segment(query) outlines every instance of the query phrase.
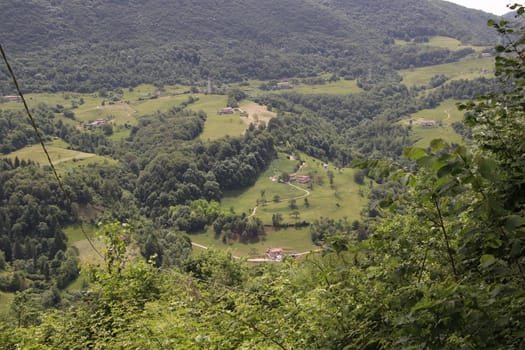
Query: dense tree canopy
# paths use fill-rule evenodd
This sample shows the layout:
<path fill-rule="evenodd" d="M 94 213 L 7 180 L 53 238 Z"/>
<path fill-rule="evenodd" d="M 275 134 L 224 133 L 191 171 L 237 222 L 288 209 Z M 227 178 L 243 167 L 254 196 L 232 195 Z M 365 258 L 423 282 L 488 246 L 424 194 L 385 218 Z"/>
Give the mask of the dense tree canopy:
<path fill-rule="evenodd" d="M 469 54 L 469 49 L 455 50 L 394 45 L 394 39 L 423 40 L 436 35 L 452 37 L 466 43 L 487 44 L 493 34 L 484 26 L 489 15 L 468 10 L 444 1 L 391 0 L 387 5 L 358 0 L 316 2 L 300 0 L 274 1 L 245 1 L 241 7 L 236 1 L 223 1 L 220 6 L 210 0 L 195 2 L 184 1 L 176 3 L 167 0 L 119 1 L 39 0 L 30 2 L 0 2 L 0 21 L 3 25 L 3 44 L 15 60 L 14 65 L 24 83 L 24 88 L 31 91 L 69 91 L 90 92 L 105 88 L 123 88 L 148 83 L 163 85 L 203 83 L 210 75 L 216 81 L 228 82 L 246 79 L 275 79 L 312 76 L 329 72 L 353 79 L 367 74 L 368 70 L 380 67 L 388 70 L 448 62 Z M 0 84 L 0 94 L 10 94 L 9 85 Z M 0 81 L 6 81 L 5 70 L 0 69 Z"/>

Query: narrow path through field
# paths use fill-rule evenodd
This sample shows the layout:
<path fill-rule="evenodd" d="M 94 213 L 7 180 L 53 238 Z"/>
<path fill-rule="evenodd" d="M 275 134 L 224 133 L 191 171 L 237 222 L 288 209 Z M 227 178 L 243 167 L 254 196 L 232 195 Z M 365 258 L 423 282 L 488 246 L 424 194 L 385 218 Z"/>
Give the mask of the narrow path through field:
<path fill-rule="evenodd" d="M 97 156 L 95 154 L 81 153 L 71 157 L 63 158 L 56 159 L 52 160 L 53 165 L 56 165 L 65 162 L 73 160 L 78 160 L 90 158 Z"/>
<path fill-rule="evenodd" d="M 192 247 L 193 246 L 206 250 L 210 249 L 209 248 L 203 245 L 193 242 L 190 243 L 192 243 Z"/>
<path fill-rule="evenodd" d="M 302 191 L 306 194 L 290 198 L 281 199 L 281 201 L 286 201 L 302 199 L 307 197 L 311 195 L 311 192 L 298 186 L 294 185 L 289 182 L 286 184 L 300 191 Z M 256 205 L 253 209 L 251 214 L 247 217 L 251 217 L 255 216 L 258 208 L 258 205 Z"/>

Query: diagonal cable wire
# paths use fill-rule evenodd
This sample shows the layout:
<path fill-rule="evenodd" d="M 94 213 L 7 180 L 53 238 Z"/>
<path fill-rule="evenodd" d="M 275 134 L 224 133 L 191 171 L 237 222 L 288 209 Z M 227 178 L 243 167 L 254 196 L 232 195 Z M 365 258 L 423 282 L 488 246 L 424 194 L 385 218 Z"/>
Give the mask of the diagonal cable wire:
<path fill-rule="evenodd" d="M 22 101 L 27 115 L 31 125 L 44 152 L 47 158 L 49 164 L 52 170 L 53 174 L 57 181 L 60 189 L 62 192 L 68 204 L 71 205 L 72 201 L 70 196 L 68 192 L 66 191 L 62 181 L 53 163 L 43 140 L 43 138 L 40 132 L 33 116 L 29 108 L 26 100 L 21 90 L 13 70 L 7 58 L 7 56 L 1 44 L 0 45 L 0 53 L 7 68 L 8 72 L 11 77 L 16 89 L 18 94 Z M 93 250 L 104 260 L 105 260 L 104 256 L 97 249 L 85 230 L 81 220 L 80 221 L 80 227 L 83 234 L 85 236 Z"/>

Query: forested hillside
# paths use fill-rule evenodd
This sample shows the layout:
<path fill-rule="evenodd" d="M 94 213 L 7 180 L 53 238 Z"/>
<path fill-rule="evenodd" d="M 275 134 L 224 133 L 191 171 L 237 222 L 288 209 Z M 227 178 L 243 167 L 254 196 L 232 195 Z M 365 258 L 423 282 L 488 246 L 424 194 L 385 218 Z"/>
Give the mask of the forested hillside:
<path fill-rule="evenodd" d="M 446 49 L 421 49 L 394 46 L 394 39 L 425 40 L 434 35 L 453 37 L 465 43 L 485 43 L 494 41 L 494 35 L 485 29 L 488 14 L 468 10 L 443 1 L 396 0 L 381 5 L 367 1 L 323 2 L 298 0 L 227 2 L 201 1 L 197 2 L 156 0 L 142 1 L 38 1 L 28 2 L 0 1 L 0 21 L 2 25 L 2 43 L 12 56 L 27 91 L 58 90 L 95 91 L 101 88 L 136 86 L 142 83 L 165 84 L 199 84 L 210 76 L 220 82 L 238 81 L 249 78 L 272 79 L 314 75 L 329 72 L 352 79 L 365 75 L 371 69 L 389 70 L 454 61 L 472 52 L 468 50 L 455 53 Z M 3 83 L 0 91 L 11 92 Z M 5 69 L 0 71 L 5 82 Z"/>

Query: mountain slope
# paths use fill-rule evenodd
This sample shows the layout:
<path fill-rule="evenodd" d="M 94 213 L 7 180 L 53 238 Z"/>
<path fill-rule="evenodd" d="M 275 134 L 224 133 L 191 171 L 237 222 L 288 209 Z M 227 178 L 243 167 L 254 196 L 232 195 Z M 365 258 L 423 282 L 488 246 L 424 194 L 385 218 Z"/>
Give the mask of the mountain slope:
<path fill-rule="evenodd" d="M 313 75 L 326 71 L 353 78 L 373 67 L 390 68 L 390 62 L 399 58 L 399 50 L 392 50 L 393 39 L 438 35 L 454 37 L 465 42 L 492 44 L 493 36 L 485 23 L 490 16 L 481 12 L 468 10 L 443 1 L 395 0 L 387 2 L 356 0 L 285 0 L 205 1 L 135 0 L 88 1 L 72 0 L 37 0 L 29 2 L 0 0 L 1 42 L 16 61 L 17 70 L 30 90 L 73 90 L 84 91 L 121 86 L 130 86 L 145 82 L 162 84 L 199 82 L 211 75 L 221 81 L 230 81 L 248 78 L 266 79 Z M 0 86 L 5 93 L 9 88 Z"/>

